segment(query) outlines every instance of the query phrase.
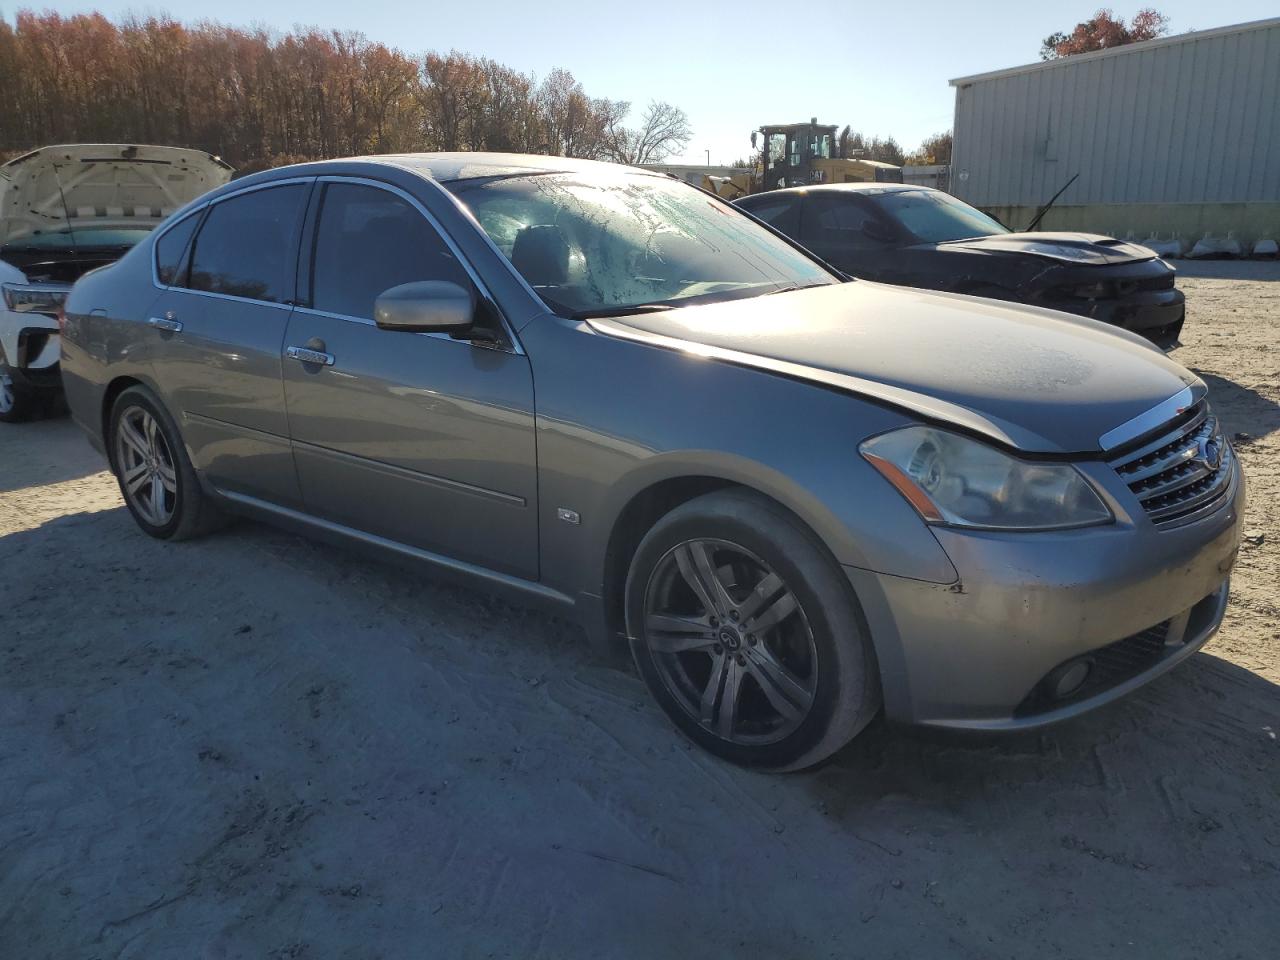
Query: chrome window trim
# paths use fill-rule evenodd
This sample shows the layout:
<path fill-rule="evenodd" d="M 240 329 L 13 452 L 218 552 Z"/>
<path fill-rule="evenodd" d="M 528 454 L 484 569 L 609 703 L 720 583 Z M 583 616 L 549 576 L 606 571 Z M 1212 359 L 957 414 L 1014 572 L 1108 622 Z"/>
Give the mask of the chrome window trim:
<path fill-rule="evenodd" d="M 370 319 L 321 310 L 309 307 L 296 306 L 292 309 L 297 313 L 339 320 L 351 323 L 377 328 L 376 322 Z M 415 331 L 411 335 L 437 339 L 470 347 L 474 345 L 470 341 L 455 338 L 444 332 Z M 502 352 L 512 352 L 504 346 Z M 399 333 L 403 335 L 405 331 L 387 331 Z"/>
<path fill-rule="evenodd" d="M 1104 451 L 1109 451 L 1158 428 L 1192 406 L 1196 401 L 1193 389 L 1189 385 L 1173 396 L 1101 436 L 1098 441 L 1100 448 Z"/>
<path fill-rule="evenodd" d="M 194 290 L 187 287 L 162 284 L 159 279 L 156 261 L 156 245 L 165 234 L 189 217 L 197 215 L 213 205 L 256 191 L 273 187 L 295 184 L 308 184 L 314 182 L 317 178 L 313 176 L 305 177 L 290 177 L 247 186 L 229 193 L 201 201 L 185 215 L 159 228 L 151 234 L 152 251 L 151 260 L 152 278 L 153 286 L 161 290 L 177 290 L 194 294 L 232 300 L 238 302 L 261 304 L 292 309 L 291 305 L 205 291 Z"/>
<path fill-rule="evenodd" d="M 482 296 L 493 307 L 508 343 L 497 349 L 520 355 L 526 354 L 514 329 L 489 288 L 455 241 L 436 216 L 431 213 L 422 202 L 403 189 L 393 184 L 357 175 L 332 174 L 314 178 L 321 183 L 342 183 L 362 185 L 386 191 L 406 201 L 419 212 L 442 239 Z M 372 319 L 359 318 L 318 310 L 312 307 L 297 307 L 301 311 L 377 326 Z M 471 345 L 468 341 L 455 339 L 444 333 L 427 333 L 421 335 Z M 319 230 L 319 218 L 317 216 L 314 229 Z M 430 183 L 438 187 L 433 180 L 425 180 Z"/>

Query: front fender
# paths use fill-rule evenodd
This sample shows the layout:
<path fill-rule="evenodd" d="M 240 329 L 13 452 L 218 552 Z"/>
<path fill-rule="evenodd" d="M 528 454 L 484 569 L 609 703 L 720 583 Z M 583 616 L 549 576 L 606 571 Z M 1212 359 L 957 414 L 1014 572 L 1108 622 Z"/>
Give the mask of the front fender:
<path fill-rule="evenodd" d="M 534 367 L 537 402 L 541 568 L 543 582 L 567 593 L 602 595 L 610 537 L 629 502 L 658 483 L 685 478 L 705 478 L 742 485 L 772 498 L 806 522 L 841 564 L 939 583 L 954 583 L 957 574 L 931 531 L 910 506 L 856 451 L 863 438 L 913 422 L 907 414 L 825 387 L 757 370 L 596 334 L 549 318 L 531 323 L 523 335 Z"/>

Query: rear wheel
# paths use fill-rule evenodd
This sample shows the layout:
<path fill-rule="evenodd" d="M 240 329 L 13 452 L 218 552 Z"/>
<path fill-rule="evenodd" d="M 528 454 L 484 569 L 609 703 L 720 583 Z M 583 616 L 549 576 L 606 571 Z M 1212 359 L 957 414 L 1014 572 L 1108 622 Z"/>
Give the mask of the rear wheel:
<path fill-rule="evenodd" d="M 176 426 L 153 393 L 144 387 L 134 386 L 122 392 L 112 408 L 109 444 L 112 465 L 127 506 L 138 524 L 147 534 L 160 539 L 179 540 L 199 535 L 218 525 L 222 515 L 201 489 Z"/>
<path fill-rule="evenodd" d="M 797 770 L 824 760 L 855 736 L 873 717 L 881 704 L 877 671 L 851 591 L 840 570 L 810 532 L 770 501 L 744 492 L 720 492 L 695 499 L 668 514 L 645 536 L 633 560 L 626 593 L 628 634 L 636 664 L 657 701 L 681 730 L 706 749 L 733 762 L 777 770 Z"/>

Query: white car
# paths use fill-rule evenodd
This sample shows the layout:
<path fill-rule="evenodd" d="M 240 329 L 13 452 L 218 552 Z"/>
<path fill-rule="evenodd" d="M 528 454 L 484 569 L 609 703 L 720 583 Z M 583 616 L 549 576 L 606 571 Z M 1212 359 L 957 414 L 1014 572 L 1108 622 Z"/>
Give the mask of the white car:
<path fill-rule="evenodd" d="M 220 159 L 202 151 L 175 147 L 114 144 L 80 144 L 44 147 L 13 159 L 0 168 L 0 422 L 21 421 L 55 403 L 60 395 L 58 313 L 69 288 L 83 273 L 115 262 L 178 207 L 229 180 L 234 170 Z"/>

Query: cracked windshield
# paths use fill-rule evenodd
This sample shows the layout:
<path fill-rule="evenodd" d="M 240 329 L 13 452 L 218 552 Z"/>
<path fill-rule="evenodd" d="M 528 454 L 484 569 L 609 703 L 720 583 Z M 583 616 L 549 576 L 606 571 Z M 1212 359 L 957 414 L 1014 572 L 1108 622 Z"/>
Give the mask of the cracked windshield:
<path fill-rule="evenodd" d="M 714 198 L 669 178 L 642 175 L 592 176 L 545 174 L 449 184 L 499 248 L 551 309 L 562 315 L 578 318 L 740 298 L 835 282 L 837 278 L 779 238 Z"/>

